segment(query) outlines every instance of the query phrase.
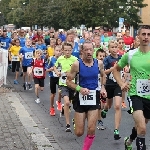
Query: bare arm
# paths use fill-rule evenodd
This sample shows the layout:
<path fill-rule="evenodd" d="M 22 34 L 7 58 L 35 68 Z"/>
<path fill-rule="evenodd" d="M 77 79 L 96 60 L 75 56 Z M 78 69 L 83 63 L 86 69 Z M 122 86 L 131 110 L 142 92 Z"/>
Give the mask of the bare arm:
<path fill-rule="evenodd" d="M 75 62 L 74 62 L 69 73 L 68 73 L 66 82 L 67 86 L 75 90 L 77 86 L 77 84 L 76 84 L 72 81 L 75 77 L 76 75 L 79 71 L 79 62 L 77 61 Z"/>
<path fill-rule="evenodd" d="M 108 74 L 112 72 L 114 68 L 115 67 L 111 67 L 110 69 L 105 70 L 105 74 Z"/>
<path fill-rule="evenodd" d="M 104 66 L 102 61 L 98 61 L 99 65 L 100 72 L 101 78 L 101 83 L 102 89 L 106 83 L 106 75 L 104 70 Z"/>
<path fill-rule="evenodd" d="M 53 69 L 56 74 L 58 77 L 62 75 L 61 74 L 57 69 L 55 65 L 53 68 Z"/>
<path fill-rule="evenodd" d="M 120 68 L 118 64 L 115 64 L 113 71 L 113 75 L 115 79 L 119 85 L 121 87 L 123 83 L 123 79 L 122 81 L 121 76 L 120 71 L 122 70 L 121 66 Z"/>

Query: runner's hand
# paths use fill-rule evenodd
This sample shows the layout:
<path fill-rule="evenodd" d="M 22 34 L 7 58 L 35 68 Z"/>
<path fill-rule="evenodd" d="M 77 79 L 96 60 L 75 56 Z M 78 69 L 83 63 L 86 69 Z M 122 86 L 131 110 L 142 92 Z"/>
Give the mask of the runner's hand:
<path fill-rule="evenodd" d="M 130 83 L 128 82 L 126 82 L 121 85 L 121 90 L 125 92 L 127 92 L 130 88 Z"/>
<path fill-rule="evenodd" d="M 81 94 L 84 95 L 88 95 L 90 92 L 90 90 L 86 88 L 81 88 L 80 91 Z"/>
<path fill-rule="evenodd" d="M 59 78 L 61 76 L 61 72 L 57 72 L 56 74 Z"/>
<path fill-rule="evenodd" d="M 107 97 L 107 93 L 105 89 L 106 88 L 102 88 L 100 92 L 103 97 L 106 98 Z"/>

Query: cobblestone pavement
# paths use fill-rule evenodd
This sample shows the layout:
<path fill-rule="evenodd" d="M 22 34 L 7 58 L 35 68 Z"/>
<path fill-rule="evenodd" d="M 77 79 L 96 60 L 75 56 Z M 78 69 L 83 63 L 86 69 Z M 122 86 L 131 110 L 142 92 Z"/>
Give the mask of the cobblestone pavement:
<path fill-rule="evenodd" d="M 31 136 L 26 130 L 19 119 L 19 118 L 15 112 L 14 108 L 12 107 L 11 106 L 11 101 L 8 101 L 8 93 L 2 93 L 4 92 L 8 92 L 10 91 L 2 88 L 0 88 L 0 125 L 0 150 L 37 150 L 36 145 L 33 141 L 32 142 Z"/>

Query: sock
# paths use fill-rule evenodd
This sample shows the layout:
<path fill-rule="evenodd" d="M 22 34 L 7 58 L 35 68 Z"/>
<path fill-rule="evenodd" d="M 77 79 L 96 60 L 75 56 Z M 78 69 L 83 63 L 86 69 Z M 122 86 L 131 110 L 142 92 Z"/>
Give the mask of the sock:
<path fill-rule="evenodd" d="M 141 135 L 138 135 L 136 141 L 137 150 L 146 150 L 145 140 L 145 136 Z"/>
<path fill-rule="evenodd" d="M 96 135 L 90 136 L 92 135 L 87 135 L 84 140 L 84 142 L 82 150 L 90 150 L 90 148 L 94 140 L 95 136 Z"/>
<path fill-rule="evenodd" d="M 130 136 L 130 140 L 132 141 L 136 139 L 137 135 L 137 131 L 135 127 L 133 127 L 132 132 Z"/>

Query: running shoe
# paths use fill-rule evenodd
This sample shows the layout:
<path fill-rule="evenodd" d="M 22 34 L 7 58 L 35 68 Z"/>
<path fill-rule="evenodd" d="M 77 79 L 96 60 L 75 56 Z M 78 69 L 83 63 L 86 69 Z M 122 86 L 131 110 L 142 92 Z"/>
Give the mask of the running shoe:
<path fill-rule="evenodd" d="M 29 91 L 30 90 L 34 89 L 33 88 L 31 84 L 28 84 Z"/>
<path fill-rule="evenodd" d="M 129 137 L 125 137 L 124 140 L 125 150 L 133 150 L 132 145 L 131 143 L 131 145 L 127 145 L 127 141 L 129 140 Z"/>
<path fill-rule="evenodd" d="M 98 121 L 98 124 L 97 129 L 100 130 L 104 130 L 106 128 L 103 126 L 103 122 L 102 121 Z"/>
<path fill-rule="evenodd" d="M 14 84 L 16 84 L 17 86 L 18 82 L 17 80 L 16 80 L 14 80 Z"/>
<path fill-rule="evenodd" d="M 23 85 L 24 90 L 27 90 L 27 84 L 25 82 Z"/>
<path fill-rule="evenodd" d="M 62 110 L 62 106 L 61 102 L 57 101 L 56 100 L 57 110 L 61 111 Z"/>
<path fill-rule="evenodd" d="M 107 111 L 103 110 L 101 112 L 101 116 L 102 118 L 106 118 Z"/>
<path fill-rule="evenodd" d="M 51 116 L 55 116 L 55 109 L 54 108 L 50 108 L 50 114 Z"/>
<path fill-rule="evenodd" d="M 114 131 L 114 140 L 118 140 L 122 137 L 119 136 L 119 132 L 116 128 Z"/>
<path fill-rule="evenodd" d="M 40 99 L 38 98 L 34 101 L 38 104 L 40 103 Z"/>
<path fill-rule="evenodd" d="M 67 124 L 66 127 L 66 132 L 71 132 L 71 129 L 69 124 Z"/>

